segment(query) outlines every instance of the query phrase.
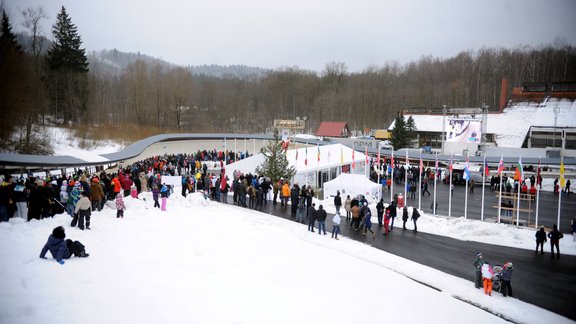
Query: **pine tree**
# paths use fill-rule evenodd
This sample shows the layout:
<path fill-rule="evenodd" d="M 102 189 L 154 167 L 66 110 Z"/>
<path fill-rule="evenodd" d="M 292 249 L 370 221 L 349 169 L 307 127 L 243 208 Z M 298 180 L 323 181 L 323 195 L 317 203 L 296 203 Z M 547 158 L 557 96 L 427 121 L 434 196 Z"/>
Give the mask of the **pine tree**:
<path fill-rule="evenodd" d="M 415 124 L 415 122 L 412 116 L 409 116 L 406 122 L 405 126 L 407 143 L 408 147 L 411 147 L 412 142 L 416 139 L 417 139 L 417 128 Z"/>
<path fill-rule="evenodd" d="M 52 27 L 52 31 L 54 38 L 53 46 L 48 50 L 46 58 L 49 70 L 48 84 L 51 97 L 53 111 L 55 116 L 63 119 L 64 123 L 77 120 L 80 116 L 81 112 L 85 110 L 87 105 L 87 81 L 88 63 L 85 50 L 81 48 L 82 41 L 76 27 L 72 22 L 64 6 L 57 15 L 56 22 Z"/>
<path fill-rule="evenodd" d="M 262 150 L 263 155 L 265 156 L 265 160 L 262 165 L 261 165 L 256 168 L 256 173 L 270 178 L 273 183 L 278 181 L 280 178 L 291 179 L 296 174 L 296 170 L 293 166 L 289 166 L 285 153 L 282 149 L 282 141 L 277 128 L 274 131 L 274 139 L 268 142 L 268 143 Z"/>
<path fill-rule="evenodd" d="M 394 126 L 391 133 L 391 141 L 394 149 L 399 149 L 408 147 L 408 144 L 406 132 L 406 123 L 402 112 L 399 112 L 395 119 Z"/>

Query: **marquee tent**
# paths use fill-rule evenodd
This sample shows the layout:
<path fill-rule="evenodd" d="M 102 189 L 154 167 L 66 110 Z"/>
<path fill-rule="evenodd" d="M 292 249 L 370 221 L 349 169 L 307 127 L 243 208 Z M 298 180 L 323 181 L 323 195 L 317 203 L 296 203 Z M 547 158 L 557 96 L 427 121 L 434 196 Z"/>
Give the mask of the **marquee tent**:
<path fill-rule="evenodd" d="M 324 188 L 324 198 L 332 197 L 336 196 L 338 190 L 339 191 L 343 200 L 344 200 L 348 194 L 352 198 L 363 194 L 370 203 L 375 203 L 379 201 L 381 197 L 381 186 L 369 180 L 366 176 L 357 174 L 349 174 L 343 173 L 336 178 L 323 184 Z"/>

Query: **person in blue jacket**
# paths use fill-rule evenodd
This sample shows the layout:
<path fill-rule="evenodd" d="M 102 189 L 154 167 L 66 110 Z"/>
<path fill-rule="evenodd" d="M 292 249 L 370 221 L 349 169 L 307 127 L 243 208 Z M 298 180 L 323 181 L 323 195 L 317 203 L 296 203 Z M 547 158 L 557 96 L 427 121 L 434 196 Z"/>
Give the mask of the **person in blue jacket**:
<path fill-rule="evenodd" d="M 73 241 L 70 239 L 65 239 L 66 237 L 64 228 L 61 226 L 57 226 L 59 227 L 54 228 L 52 233 L 49 237 L 40 254 L 40 258 L 46 259 L 46 253 L 49 251 L 57 262 L 62 265 L 65 263 L 64 259 L 69 259 L 73 255 L 77 257 L 87 257 L 90 255 L 85 252 L 85 248 L 83 244 L 78 241 Z"/>

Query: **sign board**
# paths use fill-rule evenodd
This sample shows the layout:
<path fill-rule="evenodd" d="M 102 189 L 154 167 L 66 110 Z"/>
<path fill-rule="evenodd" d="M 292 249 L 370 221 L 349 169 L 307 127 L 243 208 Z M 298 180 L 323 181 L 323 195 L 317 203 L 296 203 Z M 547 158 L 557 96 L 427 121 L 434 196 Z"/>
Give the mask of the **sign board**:
<path fill-rule="evenodd" d="M 476 119 L 458 117 L 448 118 L 446 142 L 453 143 L 479 143 L 481 139 L 481 121 Z"/>
<path fill-rule="evenodd" d="M 274 121 L 274 128 L 283 129 L 304 129 L 305 127 L 305 121 L 303 120 L 281 120 L 277 119 L 275 120 Z"/>
<path fill-rule="evenodd" d="M 176 186 L 181 186 L 182 184 L 182 177 L 180 176 L 162 176 L 161 179 L 162 183 L 167 185 Z"/>

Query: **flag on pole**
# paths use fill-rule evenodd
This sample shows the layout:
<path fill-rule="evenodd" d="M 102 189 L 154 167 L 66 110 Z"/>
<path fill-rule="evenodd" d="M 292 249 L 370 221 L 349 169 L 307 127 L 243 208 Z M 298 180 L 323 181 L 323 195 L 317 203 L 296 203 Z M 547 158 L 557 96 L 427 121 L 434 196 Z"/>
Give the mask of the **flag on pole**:
<path fill-rule="evenodd" d="M 355 159 L 354 154 L 355 150 L 353 145 L 352 150 L 352 169 L 356 168 L 355 167 Z"/>
<path fill-rule="evenodd" d="M 466 159 L 464 171 L 463 178 L 467 181 L 469 181 L 471 178 L 469 167 L 469 163 L 468 156 Z"/>
<path fill-rule="evenodd" d="M 317 159 L 319 163 L 320 160 L 320 151 L 319 144 L 317 144 Z"/>
<path fill-rule="evenodd" d="M 366 146 L 365 151 L 365 159 L 366 167 L 370 166 L 369 165 L 369 159 L 368 150 L 368 146 Z"/>
<path fill-rule="evenodd" d="M 503 159 L 503 157 L 501 157 L 498 167 L 497 173 L 500 175 L 504 170 L 505 169 Z"/>
<path fill-rule="evenodd" d="M 520 156 L 515 172 L 515 178 L 517 178 L 517 180 L 521 182 L 524 178 L 523 168 L 521 158 Z"/>
<path fill-rule="evenodd" d="M 565 170 L 563 162 L 563 159 L 561 159 L 560 170 L 560 189 L 565 187 L 565 175 L 564 177 Z"/>
<path fill-rule="evenodd" d="M 450 173 L 452 173 L 453 167 L 453 159 L 452 154 L 450 160 L 449 169 Z"/>
<path fill-rule="evenodd" d="M 344 164 L 343 149 L 342 145 L 339 147 L 341 147 L 340 162 L 342 164 Z"/>
<path fill-rule="evenodd" d="M 295 152 L 296 150 L 295 157 L 296 163 L 298 160 L 298 151 L 300 150 L 296 149 Z"/>
<path fill-rule="evenodd" d="M 489 173 L 489 168 L 486 160 L 486 156 L 484 156 L 484 174 L 487 178 L 488 177 L 490 172 Z"/>
<path fill-rule="evenodd" d="M 305 161 L 304 162 L 307 167 L 307 147 L 306 145 L 305 152 Z"/>
<path fill-rule="evenodd" d="M 394 161 L 394 157 L 392 154 L 391 159 L 391 168 L 394 169 L 395 167 Z"/>
<path fill-rule="evenodd" d="M 419 174 L 422 175 L 422 174 L 424 167 L 421 154 L 420 153 L 419 166 Z"/>
<path fill-rule="evenodd" d="M 380 147 L 378 147 L 377 159 L 377 163 L 379 169 L 380 167 Z"/>

